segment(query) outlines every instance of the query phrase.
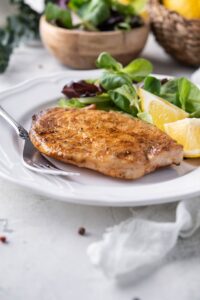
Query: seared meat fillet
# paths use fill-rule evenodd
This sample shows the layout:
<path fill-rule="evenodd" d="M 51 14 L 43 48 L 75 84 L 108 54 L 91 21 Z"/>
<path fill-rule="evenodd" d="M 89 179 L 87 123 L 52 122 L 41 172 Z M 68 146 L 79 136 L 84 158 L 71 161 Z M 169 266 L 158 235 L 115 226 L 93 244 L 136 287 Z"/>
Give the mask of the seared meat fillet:
<path fill-rule="evenodd" d="M 32 127 L 30 131 L 30 138 L 35 147 L 41 152 L 48 156 L 64 162 L 98 171 L 109 176 L 127 179 L 135 179 L 153 171 L 159 167 L 168 166 L 172 164 L 179 164 L 183 157 L 183 147 L 179 145 L 163 132 L 158 129 L 154 126 L 135 118 L 132 118 L 124 114 L 117 112 L 108 112 L 97 110 L 76 109 L 70 110 L 59 108 L 53 108 L 40 112 L 38 115 L 33 117 Z"/>

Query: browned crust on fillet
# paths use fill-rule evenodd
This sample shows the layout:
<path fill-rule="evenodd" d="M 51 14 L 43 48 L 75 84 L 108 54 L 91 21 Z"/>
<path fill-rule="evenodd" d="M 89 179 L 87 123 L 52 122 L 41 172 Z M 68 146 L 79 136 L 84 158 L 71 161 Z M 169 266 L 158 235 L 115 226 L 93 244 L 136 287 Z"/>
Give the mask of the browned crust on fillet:
<path fill-rule="evenodd" d="M 117 112 L 108 112 L 97 110 L 91 110 L 77 109 L 69 110 L 61 108 L 51 108 L 34 116 L 30 133 L 30 138 L 35 147 L 41 152 L 48 156 L 64 162 L 95 170 L 109 176 L 127 179 L 135 179 L 153 171 L 157 168 L 170 165 L 174 163 L 179 164 L 183 157 L 183 147 L 179 145 L 166 134 L 158 129 L 154 126 L 135 118 L 132 118 L 124 114 Z"/>

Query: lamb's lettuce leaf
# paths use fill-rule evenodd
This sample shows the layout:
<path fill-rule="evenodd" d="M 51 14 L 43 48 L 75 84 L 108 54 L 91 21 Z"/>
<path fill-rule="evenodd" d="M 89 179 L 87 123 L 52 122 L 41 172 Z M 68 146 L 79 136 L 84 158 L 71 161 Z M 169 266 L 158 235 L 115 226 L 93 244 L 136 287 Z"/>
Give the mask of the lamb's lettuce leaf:
<path fill-rule="evenodd" d="M 145 78 L 144 82 L 144 86 L 143 88 L 151 93 L 158 95 L 160 95 L 161 85 L 161 84 L 160 80 L 152 76 L 149 76 Z"/>
<path fill-rule="evenodd" d="M 70 100 L 63 98 L 59 100 L 58 105 L 63 108 L 81 108 L 85 107 L 85 104 L 79 102 L 79 100 L 75 98 L 70 99 Z"/>
<path fill-rule="evenodd" d="M 183 77 L 169 80 L 169 81 L 162 85 L 158 83 L 159 80 L 153 77 L 147 77 L 145 80 L 144 85 L 144 89 L 145 89 L 150 92 L 157 95 L 166 100 L 179 107 L 187 112 L 192 116 L 197 116 L 199 115 L 200 107 L 200 91 L 199 87 L 186 78 Z"/>
<path fill-rule="evenodd" d="M 106 94 L 103 94 L 99 96 L 92 97 L 76 98 L 80 101 L 79 102 L 86 105 L 91 104 L 95 104 L 109 102 L 111 101 L 110 97 Z"/>
<path fill-rule="evenodd" d="M 130 77 L 126 74 L 121 72 L 105 71 L 100 78 L 99 84 L 107 91 L 116 89 L 117 88 L 122 86 L 123 85 L 128 85 L 132 86 L 132 81 Z"/>
<path fill-rule="evenodd" d="M 128 85 L 122 85 L 122 86 L 117 88 L 113 90 L 108 91 L 108 93 L 115 105 L 123 111 L 128 113 L 134 116 L 136 116 L 139 110 L 139 107 L 137 95 L 135 90 L 133 86 L 131 87 Z"/>
<path fill-rule="evenodd" d="M 122 15 L 129 16 L 134 16 L 136 14 L 134 6 L 131 4 L 125 4 L 121 3 L 117 0 L 113 0 L 112 3 L 112 9 L 122 14 Z"/>
<path fill-rule="evenodd" d="M 90 23 L 94 26 L 96 27 L 104 21 L 110 17 L 110 12 L 109 1 L 105 0 L 100 0 L 102 1 L 96 0 L 92 0 L 88 2 L 87 2 L 79 8 L 77 12 L 81 19 Z"/>
<path fill-rule="evenodd" d="M 151 63 L 147 60 L 142 58 L 139 58 L 134 60 L 125 67 L 122 71 L 127 74 L 129 75 L 132 80 L 133 81 L 140 82 L 146 78 L 153 70 L 153 67 Z"/>
<path fill-rule="evenodd" d="M 178 90 L 179 98 L 181 105 L 182 109 L 184 109 L 188 112 L 190 113 L 194 113 L 200 111 L 200 90 L 197 86 L 187 79 L 185 78 L 181 78 L 179 79 L 178 80 Z"/>
<path fill-rule="evenodd" d="M 111 99 L 107 94 L 105 94 L 101 96 L 91 97 L 76 98 L 68 99 L 64 98 L 59 100 L 58 105 L 63 108 L 83 108 L 88 106 L 92 104 L 95 104 L 97 110 L 98 109 L 107 111 L 114 110 L 119 110 Z"/>
<path fill-rule="evenodd" d="M 180 107 L 180 103 L 177 91 L 178 91 L 178 81 L 177 79 L 174 79 L 170 80 L 161 86 L 160 95 L 162 97 L 166 100 L 170 102 L 175 105 Z"/>
<path fill-rule="evenodd" d="M 108 53 L 106 52 L 102 52 L 98 57 L 96 63 L 97 67 L 100 68 L 110 70 L 116 71 L 120 71 L 123 67 L 121 63 L 120 63 Z"/>
<path fill-rule="evenodd" d="M 72 19 L 70 11 L 68 9 L 64 9 L 57 5 L 50 2 L 49 2 L 46 7 L 45 12 L 45 16 L 47 21 L 54 21 L 56 22 L 60 25 L 68 29 L 72 29 L 73 25 L 72 24 Z"/>

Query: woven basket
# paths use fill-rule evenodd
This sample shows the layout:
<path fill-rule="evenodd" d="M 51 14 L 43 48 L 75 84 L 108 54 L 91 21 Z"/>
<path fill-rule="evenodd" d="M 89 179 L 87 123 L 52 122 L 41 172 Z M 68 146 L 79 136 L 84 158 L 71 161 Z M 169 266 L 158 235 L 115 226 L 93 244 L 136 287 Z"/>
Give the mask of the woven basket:
<path fill-rule="evenodd" d="M 183 17 L 175 12 L 170 11 L 163 6 L 159 0 L 150 0 L 149 10 L 152 30 L 159 44 L 164 48 L 166 52 L 179 61 L 187 65 L 194 66 L 200 66 L 200 20 L 188 20 Z"/>

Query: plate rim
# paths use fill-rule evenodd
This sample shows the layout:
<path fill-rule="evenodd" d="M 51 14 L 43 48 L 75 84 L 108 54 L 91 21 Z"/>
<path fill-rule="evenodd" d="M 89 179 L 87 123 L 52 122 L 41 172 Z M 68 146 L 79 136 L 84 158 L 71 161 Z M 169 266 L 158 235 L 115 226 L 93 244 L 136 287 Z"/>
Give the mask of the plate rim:
<path fill-rule="evenodd" d="M 200 190 L 192 193 L 191 192 L 185 193 L 182 195 L 173 196 L 173 197 L 168 196 L 156 199 L 157 200 L 123 200 L 120 202 L 114 202 L 107 200 L 102 200 L 102 198 L 99 198 L 99 199 L 95 197 L 95 201 L 91 201 L 91 199 L 88 200 L 75 195 L 70 195 L 70 197 L 68 197 L 64 198 L 58 195 L 56 195 L 56 200 L 59 200 L 66 203 L 76 204 L 83 205 L 91 206 L 104 207 L 140 207 L 144 206 L 155 205 L 171 203 L 178 202 L 176 201 L 189 200 L 198 197 L 200 194 Z M 23 182 L 23 183 L 3 174 L 0 171 L 0 178 L 1 178 L 18 186 L 39 194 L 39 195 L 48 197 L 55 200 L 55 195 L 52 194 L 39 188 L 36 189 L 27 183 Z"/>

